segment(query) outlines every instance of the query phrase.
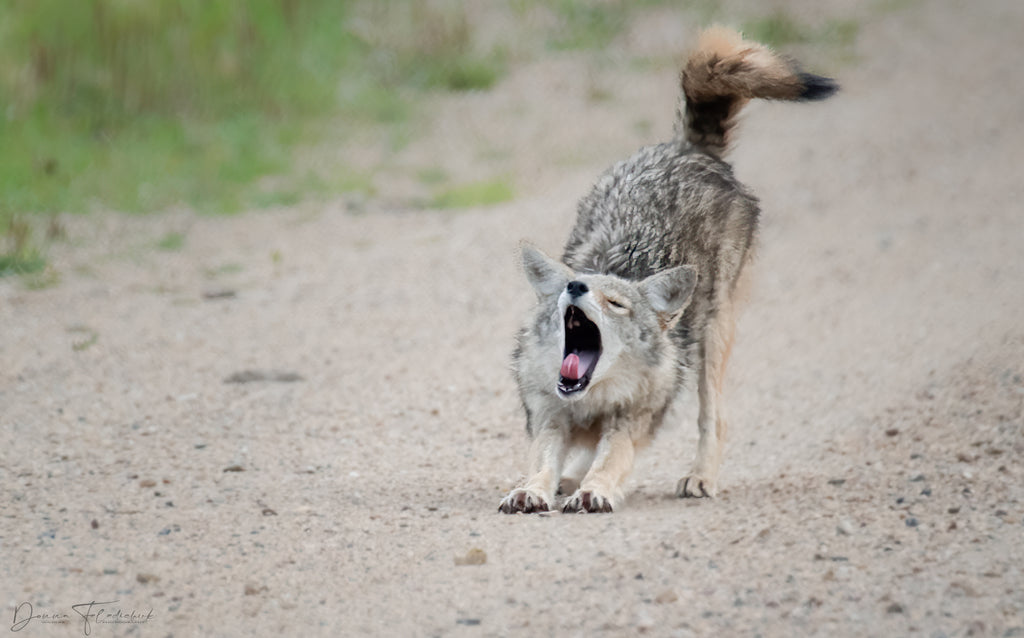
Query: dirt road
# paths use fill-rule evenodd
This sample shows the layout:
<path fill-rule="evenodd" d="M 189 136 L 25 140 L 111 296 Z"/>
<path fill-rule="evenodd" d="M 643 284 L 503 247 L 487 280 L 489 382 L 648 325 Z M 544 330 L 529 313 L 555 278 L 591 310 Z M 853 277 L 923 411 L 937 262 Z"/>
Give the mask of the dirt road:
<path fill-rule="evenodd" d="M 525 237 L 556 253 L 572 221 L 574 202 L 604 166 L 670 131 L 676 70 L 663 65 L 593 64 L 572 54 L 523 66 L 488 94 L 446 98 L 433 131 L 400 155 L 411 166 L 435 155 L 472 178 L 482 148 L 499 146 L 512 163 L 519 194 L 515 202 L 461 213 L 415 210 L 396 204 L 400 184 L 355 211 L 342 202 L 227 218 L 103 216 L 66 220 L 70 241 L 53 249 L 61 283 L 31 292 L 10 279 L 0 281 L 0 575 L 4 626 L 34 637 L 83 632 L 92 600 L 91 635 L 430 635 L 1024 636 L 1024 213 L 1024 76 L 1019 69 L 1024 3 L 919 2 L 864 21 L 853 61 L 835 67 L 844 90 L 836 100 L 816 105 L 758 104 L 748 110 L 733 158 L 738 175 L 762 197 L 764 220 L 752 297 L 743 315 L 728 384 L 730 436 L 718 499 L 678 501 L 671 492 L 692 458 L 696 431 L 687 412 L 639 459 L 625 507 L 611 516 L 499 516 L 497 502 L 525 471 L 526 438 L 508 360 L 516 327 L 533 298 L 514 261 L 517 242 Z M 663 47 L 694 32 L 654 18 L 637 24 L 624 47 Z M 188 238 L 180 252 L 151 250 L 168 231 Z"/>

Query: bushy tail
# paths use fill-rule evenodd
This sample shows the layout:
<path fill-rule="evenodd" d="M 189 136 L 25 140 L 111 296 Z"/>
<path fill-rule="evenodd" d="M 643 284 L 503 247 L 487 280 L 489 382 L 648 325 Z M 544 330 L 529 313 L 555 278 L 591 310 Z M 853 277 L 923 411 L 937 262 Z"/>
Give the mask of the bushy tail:
<path fill-rule="evenodd" d="M 738 32 L 720 27 L 714 27 L 701 34 L 697 48 L 690 56 L 682 72 L 681 81 L 686 107 L 680 122 L 686 138 L 690 143 L 716 156 L 724 155 L 729 145 L 737 114 L 750 98 L 759 98 L 801 101 L 826 99 L 837 91 L 839 87 L 832 79 L 802 72 L 795 62 L 778 55 L 765 46 L 744 40 Z"/>

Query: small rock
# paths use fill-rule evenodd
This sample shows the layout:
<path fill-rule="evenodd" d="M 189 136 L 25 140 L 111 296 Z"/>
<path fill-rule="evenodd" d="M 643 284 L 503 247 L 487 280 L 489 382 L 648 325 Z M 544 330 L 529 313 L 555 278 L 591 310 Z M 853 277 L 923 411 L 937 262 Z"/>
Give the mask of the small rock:
<path fill-rule="evenodd" d="M 917 527 L 919 524 L 918 520 L 914 517 L 908 517 L 905 521 L 905 525 L 908 527 Z"/>
<path fill-rule="evenodd" d="M 957 581 L 953 581 L 948 585 L 947 593 L 954 596 L 960 596 L 976 598 L 980 595 L 976 589 L 968 583 Z"/>
<path fill-rule="evenodd" d="M 234 298 L 236 295 L 236 291 L 229 289 L 215 289 L 202 292 L 202 298 L 208 300 L 225 299 Z"/>
<path fill-rule="evenodd" d="M 224 469 L 223 472 L 241 472 L 246 471 L 244 467 L 240 465 L 231 465 Z"/>
<path fill-rule="evenodd" d="M 245 585 L 244 590 L 244 595 L 249 596 L 258 594 L 264 592 L 268 591 L 268 587 L 264 585 L 258 585 L 249 583 Z"/>
<path fill-rule="evenodd" d="M 854 528 L 852 522 L 847 519 L 842 519 L 837 526 L 836 530 L 838 535 L 848 536 L 853 534 Z"/>
<path fill-rule="evenodd" d="M 655 602 L 659 604 L 664 604 L 676 602 L 678 599 L 678 595 L 674 591 L 670 590 L 666 590 L 658 594 L 655 598 Z"/>
<path fill-rule="evenodd" d="M 136 579 L 140 584 L 147 584 L 151 582 L 156 582 L 161 579 L 157 576 L 152 574 L 146 573 L 138 573 Z"/>
<path fill-rule="evenodd" d="M 155 487 L 157 483 L 153 480 L 149 479 L 144 479 L 139 482 L 139 486 L 143 488 L 148 488 Z"/>
<path fill-rule="evenodd" d="M 479 565 L 485 564 L 487 560 L 487 556 L 485 551 L 479 548 L 472 548 L 463 556 L 454 558 L 454 564 L 458 566 Z"/>
<path fill-rule="evenodd" d="M 456 620 L 456 624 L 468 626 L 476 626 L 481 624 L 481 620 L 477 618 L 461 618 Z"/>
<path fill-rule="evenodd" d="M 829 484 L 835 486 L 840 486 L 844 484 L 846 480 L 841 478 L 833 478 L 828 481 Z"/>
<path fill-rule="evenodd" d="M 654 628 L 656 624 L 654 619 L 648 610 L 644 607 L 639 607 L 635 612 L 633 624 L 640 632 L 644 633 Z"/>
<path fill-rule="evenodd" d="M 886 608 L 886 612 L 892 614 L 901 614 L 905 611 L 903 606 L 899 603 L 893 602 Z"/>
<path fill-rule="evenodd" d="M 94 529 L 98 529 L 99 525 L 99 523 L 97 519 L 93 519 L 91 522 L 91 528 Z"/>
<path fill-rule="evenodd" d="M 910 479 L 911 482 L 920 482 L 925 481 L 925 477 L 923 474 L 919 474 Z"/>
<path fill-rule="evenodd" d="M 304 380 L 302 376 L 296 373 L 272 370 L 244 370 L 232 374 L 223 380 L 226 383 L 246 383 L 262 381 L 279 382 L 294 382 Z"/>
<path fill-rule="evenodd" d="M 886 436 L 893 437 L 897 436 L 900 432 L 898 428 L 890 428 L 885 431 Z"/>

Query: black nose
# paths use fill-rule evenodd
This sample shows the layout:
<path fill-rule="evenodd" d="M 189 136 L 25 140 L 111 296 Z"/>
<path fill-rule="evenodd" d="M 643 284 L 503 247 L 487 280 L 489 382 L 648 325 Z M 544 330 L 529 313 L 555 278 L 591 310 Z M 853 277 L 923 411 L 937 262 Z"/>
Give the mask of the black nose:
<path fill-rule="evenodd" d="M 588 285 L 580 281 L 570 281 L 567 286 L 567 292 L 573 297 L 577 297 L 581 296 L 589 291 Z"/>

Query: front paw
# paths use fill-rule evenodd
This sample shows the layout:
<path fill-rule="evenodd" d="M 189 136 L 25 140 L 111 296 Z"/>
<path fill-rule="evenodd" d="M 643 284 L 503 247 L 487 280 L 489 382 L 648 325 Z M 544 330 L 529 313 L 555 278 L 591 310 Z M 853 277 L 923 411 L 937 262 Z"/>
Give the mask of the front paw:
<path fill-rule="evenodd" d="M 676 496 L 680 498 L 699 498 L 714 497 L 716 492 L 716 485 L 714 480 L 707 477 L 696 474 L 690 474 L 679 481 L 676 488 Z"/>
<path fill-rule="evenodd" d="M 549 511 L 549 505 L 543 496 L 531 490 L 523 488 L 518 488 L 511 491 L 501 502 L 499 506 L 499 511 L 508 514 L 513 514 L 518 512 L 529 513 Z"/>
<path fill-rule="evenodd" d="M 577 490 L 567 501 L 563 508 L 563 513 L 609 513 L 613 511 L 611 499 L 594 490 Z"/>

